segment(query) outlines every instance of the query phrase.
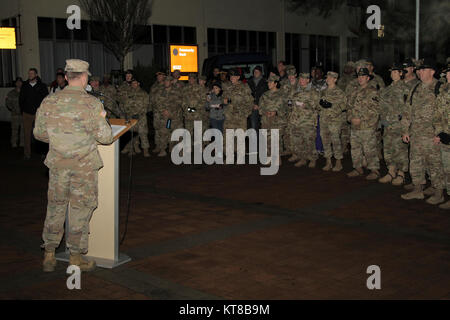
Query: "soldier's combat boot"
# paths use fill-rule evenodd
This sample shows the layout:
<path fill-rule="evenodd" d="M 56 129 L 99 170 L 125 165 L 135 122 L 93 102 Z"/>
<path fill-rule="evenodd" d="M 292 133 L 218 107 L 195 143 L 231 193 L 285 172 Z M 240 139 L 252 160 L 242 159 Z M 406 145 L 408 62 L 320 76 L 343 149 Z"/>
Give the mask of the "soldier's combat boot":
<path fill-rule="evenodd" d="M 81 254 L 77 253 L 71 253 L 70 256 L 69 261 L 69 265 L 75 265 L 79 267 L 81 271 L 86 272 L 92 271 L 96 268 L 96 264 L 95 261 L 89 261 L 83 257 L 82 256 Z"/>
<path fill-rule="evenodd" d="M 396 186 L 400 186 L 404 184 L 405 178 L 404 172 L 402 171 L 398 171 L 396 178 L 392 181 L 392 185 Z"/>
<path fill-rule="evenodd" d="M 406 185 L 405 184 L 404 188 L 409 191 L 412 191 L 414 189 L 414 185 L 411 183 Z"/>
<path fill-rule="evenodd" d="M 431 185 L 430 187 L 426 188 L 423 192 L 425 196 L 430 196 L 434 195 L 436 191 L 435 188 L 434 189 Z"/>
<path fill-rule="evenodd" d="M 316 166 L 316 160 L 311 160 L 308 166 L 310 168 L 315 168 Z"/>
<path fill-rule="evenodd" d="M 333 169 L 331 170 L 334 172 L 339 172 L 343 170 L 342 162 L 339 158 L 338 160 L 337 158 L 336 163 Z"/>
<path fill-rule="evenodd" d="M 134 152 L 137 154 L 140 154 L 141 152 L 141 150 L 138 144 L 135 144 L 134 148 Z"/>
<path fill-rule="evenodd" d="M 440 205 L 439 206 L 440 209 L 449 210 L 450 210 L 450 201 L 448 201 Z"/>
<path fill-rule="evenodd" d="M 331 158 L 326 158 L 326 165 L 321 169 L 324 171 L 330 171 L 332 169 L 332 165 Z"/>
<path fill-rule="evenodd" d="M 428 204 L 435 205 L 439 204 L 445 201 L 443 194 L 443 190 L 441 189 L 435 189 L 435 193 L 429 198 L 426 201 Z"/>
<path fill-rule="evenodd" d="M 396 177 L 396 172 L 395 167 L 391 166 L 389 166 L 388 169 L 388 173 L 383 177 L 378 180 L 380 183 L 384 183 L 383 184 L 392 182 Z"/>
<path fill-rule="evenodd" d="M 380 175 L 378 170 L 371 170 L 371 172 L 366 178 L 366 180 L 374 180 L 378 179 Z"/>
<path fill-rule="evenodd" d="M 144 155 L 144 157 L 148 158 L 149 157 L 150 157 L 149 149 L 148 148 L 144 148 L 146 149 L 143 149 Z"/>
<path fill-rule="evenodd" d="M 307 160 L 303 160 L 303 159 L 299 161 L 295 164 L 295 167 L 300 167 L 305 166 L 307 162 L 305 161 Z"/>
<path fill-rule="evenodd" d="M 56 266 L 57 262 L 55 256 L 55 251 L 53 250 L 49 251 L 45 250 L 43 264 L 43 271 L 46 272 L 51 272 L 55 271 Z"/>
<path fill-rule="evenodd" d="M 160 151 L 160 153 L 158 155 L 158 157 L 166 157 L 167 155 L 166 151 L 164 150 Z"/>
<path fill-rule="evenodd" d="M 417 186 L 414 186 L 414 188 L 411 192 L 401 195 L 401 198 L 405 200 L 419 199 L 420 200 L 424 199 L 423 188 L 422 184 Z"/>
<path fill-rule="evenodd" d="M 351 178 L 361 176 L 364 172 L 362 168 L 358 168 L 356 169 L 355 169 L 349 173 L 346 175 Z"/>
<path fill-rule="evenodd" d="M 294 162 L 298 161 L 298 157 L 294 154 L 287 160 L 290 162 Z"/>
<path fill-rule="evenodd" d="M 158 154 L 160 151 L 158 147 L 155 147 L 152 151 L 153 153 Z"/>

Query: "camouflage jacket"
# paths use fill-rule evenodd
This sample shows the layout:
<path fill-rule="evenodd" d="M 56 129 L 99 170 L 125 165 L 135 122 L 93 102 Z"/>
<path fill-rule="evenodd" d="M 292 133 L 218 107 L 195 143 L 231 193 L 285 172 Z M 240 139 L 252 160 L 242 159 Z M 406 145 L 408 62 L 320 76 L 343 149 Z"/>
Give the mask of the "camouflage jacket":
<path fill-rule="evenodd" d="M 96 98 L 90 95 L 82 87 L 77 87 L 67 86 L 64 90 L 56 93 L 45 98 L 37 111 L 34 131 L 34 135 L 38 140 L 49 143 L 49 151 L 45 161 L 45 165 L 50 168 L 61 168 L 80 167 L 80 163 L 85 167 L 92 169 L 98 169 L 102 167 L 103 163 L 97 149 L 97 143 L 104 144 L 111 144 L 113 140 L 112 129 L 106 120 L 101 114 L 104 110 L 100 101 Z"/>
<path fill-rule="evenodd" d="M 389 86 L 385 88 L 380 91 L 380 118 L 384 125 L 387 126 L 396 128 L 400 128 L 400 122 L 405 112 L 406 105 L 405 104 L 406 99 L 405 94 L 407 88 L 403 81 L 400 80 L 396 82 L 392 82 Z"/>
<path fill-rule="evenodd" d="M 409 95 L 409 92 L 421 81 L 416 78 L 413 79 L 409 81 L 407 81 L 403 80 L 403 81 L 405 85 L 406 95 Z"/>
<path fill-rule="evenodd" d="M 374 81 L 376 86 L 378 90 L 385 88 L 385 84 L 383 78 L 380 76 L 374 73 L 373 75 L 373 79 L 370 81 Z"/>
<path fill-rule="evenodd" d="M 315 90 L 306 90 L 303 88 L 299 88 L 299 90 L 293 95 L 292 100 L 292 105 L 291 109 L 288 114 L 288 125 L 290 126 L 297 127 L 301 125 L 316 125 L 317 121 L 319 93 Z"/>
<path fill-rule="evenodd" d="M 436 101 L 436 111 L 434 115 L 433 122 L 435 133 L 436 136 L 442 132 L 450 134 L 450 92 L 448 91 L 440 94 Z"/>
<path fill-rule="evenodd" d="M 155 82 L 150 89 L 149 98 L 149 111 L 154 111 L 156 98 L 160 92 L 164 89 L 164 84 L 162 83 Z"/>
<path fill-rule="evenodd" d="M 204 107 L 206 100 L 206 94 L 207 92 L 205 87 L 201 87 L 201 86 L 197 84 L 195 85 L 186 85 L 183 91 L 182 102 L 182 108 L 185 120 L 189 120 L 192 121 L 197 120 L 201 120 L 205 119 L 205 115 L 206 111 Z M 195 109 L 195 112 L 192 112 L 192 109 Z M 188 110 L 191 109 L 191 111 Z"/>
<path fill-rule="evenodd" d="M 12 89 L 14 90 L 9 91 L 6 97 L 5 101 L 5 105 L 12 115 L 21 115 L 21 111 L 19 103 L 20 90 L 19 93 L 16 89 Z"/>
<path fill-rule="evenodd" d="M 402 134 L 407 135 L 407 134 L 412 136 L 416 135 L 420 137 L 434 136 L 433 121 L 436 110 L 436 101 L 435 88 L 438 81 L 434 78 L 433 81 L 428 85 L 421 82 L 416 89 L 412 97 L 413 89 L 409 94 L 407 98 L 405 110 L 401 123 L 402 129 Z"/>
<path fill-rule="evenodd" d="M 346 98 L 344 93 L 341 89 L 336 86 L 335 88 L 331 89 L 327 87 L 326 89 L 320 92 L 320 98 L 329 102 L 333 104 L 331 108 L 324 108 L 319 105 L 320 122 L 324 121 L 328 123 L 337 122 L 342 123 L 345 119 L 345 111 L 347 107 L 347 103 Z"/>
<path fill-rule="evenodd" d="M 341 90 L 345 92 L 347 86 L 351 81 L 355 79 L 355 78 L 353 74 L 347 75 L 349 74 L 343 74 L 338 80 L 337 85 Z"/>
<path fill-rule="evenodd" d="M 283 92 L 279 89 L 275 91 L 270 90 L 265 92 L 261 97 L 259 107 L 259 112 L 261 116 L 261 120 L 264 127 L 270 120 L 272 123 L 272 125 L 277 125 L 280 121 L 280 117 L 284 116 L 284 99 Z M 267 112 L 277 112 L 274 118 L 267 117 Z"/>
<path fill-rule="evenodd" d="M 123 105 L 123 110 L 127 115 L 129 117 L 136 116 L 141 117 L 145 116 L 148 110 L 149 106 L 149 97 L 147 93 L 143 89 L 138 87 L 139 88 L 130 88 L 127 92 L 125 102 Z"/>
<path fill-rule="evenodd" d="M 353 119 L 360 119 L 361 121 L 360 125 L 356 126 L 352 124 L 352 130 L 364 130 L 371 129 L 376 130 L 379 122 L 379 92 L 372 86 L 368 86 L 365 88 L 360 87 L 356 93 L 352 103 L 349 107 L 347 114 L 347 120 L 350 121 Z"/>
<path fill-rule="evenodd" d="M 289 114 L 289 100 L 293 101 L 292 100 L 295 93 L 300 90 L 299 86 L 298 81 L 293 85 L 288 81 L 289 82 L 282 87 L 281 87 L 280 91 L 284 99 L 284 102 L 281 110 L 280 111 L 280 116 L 286 118 Z"/>
<path fill-rule="evenodd" d="M 162 111 L 167 110 L 169 113 L 169 118 L 173 120 L 182 121 L 182 111 L 181 107 L 182 103 L 182 98 L 180 90 L 172 86 L 168 88 L 164 88 L 158 92 L 158 95 L 154 98 L 155 102 L 153 111 L 157 116 L 161 118 L 165 118 Z"/>
<path fill-rule="evenodd" d="M 128 92 L 131 88 L 131 84 L 130 86 L 125 80 L 117 89 L 117 96 L 116 94 L 117 100 L 121 106 L 121 107 L 124 105 Z"/>
<path fill-rule="evenodd" d="M 237 83 L 238 84 L 228 86 L 226 90 L 223 94 L 224 98 L 232 99 L 224 110 L 225 120 L 232 123 L 239 122 L 243 122 L 253 110 L 253 104 L 254 100 L 249 87 L 241 82 Z"/>

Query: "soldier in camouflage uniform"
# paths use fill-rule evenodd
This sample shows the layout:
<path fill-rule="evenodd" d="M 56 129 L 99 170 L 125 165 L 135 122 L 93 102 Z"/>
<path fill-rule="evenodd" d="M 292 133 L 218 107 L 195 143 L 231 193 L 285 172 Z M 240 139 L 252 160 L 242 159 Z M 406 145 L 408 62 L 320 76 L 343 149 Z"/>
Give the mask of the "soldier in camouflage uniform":
<path fill-rule="evenodd" d="M 439 137 L 443 134 L 450 134 L 450 91 L 445 91 L 440 93 L 437 99 L 436 104 L 436 110 L 433 122 L 436 137 L 434 139 L 434 143 L 440 146 L 441 158 L 442 163 L 443 167 L 444 180 L 447 192 L 450 196 L 450 141 L 445 141 Z M 450 66 L 446 66 L 448 67 L 442 71 L 446 76 L 448 83 L 450 82 Z M 438 206 L 442 209 L 450 209 L 450 201 L 447 202 Z"/>
<path fill-rule="evenodd" d="M 356 71 L 355 72 L 356 65 L 354 61 L 349 61 L 344 68 L 344 73 L 339 79 L 337 85 L 344 93 L 349 83 L 355 79 Z M 346 111 L 344 112 L 343 122 L 341 128 L 341 140 L 343 148 L 343 154 L 349 151 L 348 147 L 350 143 L 350 134 L 351 128 L 349 124 L 346 119 Z M 347 110 L 346 106 L 344 110 Z"/>
<path fill-rule="evenodd" d="M 109 74 L 105 74 L 103 79 L 103 83 L 100 86 L 99 91 L 104 97 L 104 104 L 107 108 L 112 110 L 116 115 L 121 116 L 121 114 L 117 104 L 117 91 L 114 85 L 110 84 L 110 78 Z M 114 118 L 114 115 L 111 115 L 112 118 Z"/>
<path fill-rule="evenodd" d="M 424 195 L 433 195 L 425 202 L 436 205 L 444 201 L 443 193 L 444 183 L 441 155 L 439 146 L 434 144 L 435 130 L 433 126 L 433 119 L 437 111 L 436 102 L 436 92 L 437 80 L 433 77 L 435 72 L 434 67 L 434 63 L 430 61 L 426 61 L 418 68 L 417 73 L 421 82 L 412 90 L 407 98 L 406 104 L 407 108 L 401 122 L 402 127 L 403 139 L 404 143 L 410 143 L 410 172 L 414 189 L 401 197 L 406 200 L 417 199 L 424 199 Z M 425 176 L 426 170 L 429 173 L 432 187 L 424 194 L 423 187 L 426 182 Z"/>
<path fill-rule="evenodd" d="M 307 160 L 310 160 L 309 167 L 314 169 L 318 157 L 315 145 L 319 95 L 317 91 L 311 89 L 310 82 L 310 73 L 300 73 L 299 78 L 299 83 L 300 85 L 297 92 L 292 97 L 292 105 L 288 117 L 288 129 L 290 133 L 291 141 L 291 149 L 293 153 L 293 158 L 296 162 L 295 167 L 301 167 L 307 164 Z M 292 157 L 289 161 L 293 162 Z"/>
<path fill-rule="evenodd" d="M 377 87 L 377 90 L 379 90 L 386 87 L 384 81 L 381 76 L 378 75 L 374 73 L 374 67 L 373 62 L 369 59 L 366 60 L 367 64 L 367 67 L 371 76 L 372 80 L 373 81 L 374 81 Z"/>
<path fill-rule="evenodd" d="M 291 141 L 288 129 L 288 115 L 290 111 L 290 107 L 289 107 L 292 103 L 292 98 L 295 93 L 299 89 L 299 85 L 297 77 L 297 72 L 295 66 L 289 64 L 286 68 L 286 72 L 288 77 L 288 81 L 281 88 L 281 92 L 284 99 L 283 107 L 279 115 L 280 119 L 280 134 L 281 140 L 280 151 L 282 156 L 292 154 L 291 145 Z"/>
<path fill-rule="evenodd" d="M 175 144 L 169 140 L 173 131 L 183 126 L 182 111 L 181 107 L 182 103 L 182 96 L 180 90 L 172 86 L 174 80 L 172 76 L 167 76 L 164 81 L 164 88 L 158 92 L 158 94 L 155 98 L 154 110 L 153 108 L 155 122 L 154 124 L 155 128 L 160 128 L 160 130 L 155 138 L 157 147 L 160 150 L 159 157 L 163 157 L 167 156 L 166 150 L 169 145 L 169 153 Z M 168 129 L 167 127 L 170 122 L 170 126 Z"/>
<path fill-rule="evenodd" d="M 38 140 L 49 143 L 49 151 L 44 164 L 50 169 L 49 176 L 48 203 L 43 233 L 45 252 L 43 264 L 44 273 L 54 271 L 56 266 L 55 250 L 59 245 L 63 236 L 66 212 L 70 203 L 68 227 L 68 233 L 66 239 L 70 254 L 69 264 L 79 266 L 82 271 L 92 271 L 95 267 L 95 262 L 84 259 L 82 255 L 88 252 L 89 223 L 93 210 L 97 207 L 98 181 L 98 170 L 104 165 L 97 149 L 97 144 L 109 144 L 113 142 L 113 137 L 111 128 L 105 119 L 106 113 L 98 99 L 88 94 L 85 90 L 88 82 L 89 66 L 87 62 L 75 59 L 66 61 L 66 77 L 70 85 L 63 90 L 46 97 L 37 111 L 34 135 Z"/>
<path fill-rule="evenodd" d="M 343 155 L 342 144 L 340 135 L 342 130 L 342 125 L 345 117 L 346 103 L 345 93 L 337 87 L 336 83 L 339 76 L 337 72 L 328 72 L 326 78 L 327 88 L 320 93 L 320 106 L 321 132 L 324 149 L 324 155 L 326 159 L 326 164 L 323 170 L 329 172 L 332 168 L 334 172 L 338 172 L 343 169 L 342 164 Z M 332 159 L 333 155 L 336 160 L 336 164 L 333 169 Z"/>
<path fill-rule="evenodd" d="M 205 115 L 206 111 L 204 107 L 206 99 L 206 88 L 201 86 L 198 82 L 197 75 L 198 74 L 192 73 L 189 76 L 189 83 L 184 87 L 182 101 L 182 107 L 184 118 L 184 128 L 188 130 L 191 136 L 192 142 L 194 138 L 194 121 L 202 121 L 202 134 L 207 128 L 206 117 Z"/>
<path fill-rule="evenodd" d="M 402 80 L 403 66 L 394 64 L 390 69 L 393 82 L 387 87 L 381 90 L 380 95 L 380 117 L 384 127 L 383 143 L 384 149 L 384 158 L 388 168 L 388 172 L 383 178 L 379 179 L 379 183 L 392 183 L 394 185 L 399 186 L 403 184 L 405 179 L 405 174 L 408 169 L 408 145 L 404 143 L 401 138 L 402 132 L 400 122 L 405 111 L 405 100 L 404 96 L 406 86 Z"/>
<path fill-rule="evenodd" d="M 173 86 L 174 88 L 183 90 L 184 86 L 185 88 L 185 83 L 180 80 L 179 80 L 181 76 L 181 72 L 178 70 L 176 70 L 172 72 L 173 82 Z"/>
<path fill-rule="evenodd" d="M 280 86 L 280 80 L 279 76 L 273 75 L 268 78 L 268 84 L 269 90 L 267 91 L 261 96 L 259 104 L 259 112 L 261 116 L 261 123 L 262 129 L 267 129 L 267 155 L 272 157 L 271 142 L 271 129 L 280 129 L 284 124 L 285 120 L 280 115 L 285 113 L 284 109 L 285 99 L 283 93 L 279 90 Z M 281 165 L 281 161 L 278 156 L 278 165 Z"/>
<path fill-rule="evenodd" d="M 230 76 L 231 84 L 225 89 L 223 88 L 224 103 L 228 105 L 224 110 L 225 121 L 224 124 L 224 142 L 226 147 L 226 129 L 242 129 L 245 131 L 247 128 L 247 118 L 252 111 L 254 105 L 253 103 L 253 99 L 250 88 L 245 84 L 240 81 L 240 74 L 238 70 L 234 69 L 230 71 Z M 235 143 L 235 151 L 237 150 L 237 146 Z"/>
<path fill-rule="evenodd" d="M 379 159 L 377 155 L 377 145 L 376 132 L 379 121 L 379 102 L 378 91 L 373 87 L 369 85 L 370 75 L 368 68 L 360 68 L 358 75 L 358 80 L 360 87 L 351 98 L 351 102 L 347 115 L 347 120 L 351 122 L 351 152 L 354 170 L 348 174 L 348 177 L 356 177 L 363 174 L 363 157 L 365 157 L 368 165 L 368 169 L 372 172 L 365 178 L 368 180 L 374 180 L 379 178 L 379 172 L 380 166 Z"/>
<path fill-rule="evenodd" d="M 24 136 L 23 123 L 22 116 L 19 103 L 19 99 L 21 87 L 23 82 L 21 78 L 17 78 L 15 82 L 15 88 L 8 93 L 6 97 L 5 104 L 6 108 L 11 112 L 11 144 L 12 148 L 16 148 L 19 139 L 19 146 L 22 147 L 24 146 Z"/>
<path fill-rule="evenodd" d="M 96 76 L 92 76 L 89 83 L 92 88 L 92 94 L 98 98 L 102 103 L 107 114 L 107 118 L 120 118 L 120 112 L 117 107 L 116 96 L 116 91 L 111 85 L 107 88 L 100 86 L 100 78 Z"/>
<path fill-rule="evenodd" d="M 411 90 L 419 83 L 419 81 L 416 76 L 415 71 L 414 73 L 416 65 L 412 59 L 408 58 L 403 63 L 403 68 L 405 71 L 404 79 L 403 81 L 405 85 L 405 92 L 406 98 Z"/>
<path fill-rule="evenodd" d="M 156 99 L 160 93 L 164 89 L 164 85 L 166 74 L 162 71 L 157 71 L 156 74 L 156 81 L 150 89 L 149 100 L 150 101 L 149 106 L 149 111 L 153 111 L 153 125 L 155 132 L 155 148 L 151 151 L 154 153 L 160 153 L 157 141 L 161 140 L 160 139 L 160 135 L 161 131 L 165 129 L 165 126 L 161 127 L 157 127 L 157 123 L 162 123 L 161 119 L 158 119 L 157 113 L 155 112 L 156 108 Z"/>
<path fill-rule="evenodd" d="M 149 96 L 140 86 L 138 81 L 133 78 L 131 82 L 131 88 L 127 91 L 128 95 L 124 98 L 123 110 L 129 118 L 137 119 L 138 121 L 135 127 L 132 128 L 132 135 L 136 130 L 140 136 L 133 139 L 134 145 L 129 142 L 121 152 L 125 154 L 128 153 L 131 155 L 134 153 L 141 153 L 139 146 L 139 140 L 144 153 L 144 157 L 150 157 L 149 151 L 150 145 L 149 146 L 148 134 L 147 113 L 149 106 Z"/>
<path fill-rule="evenodd" d="M 133 78 L 133 71 L 131 70 L 127 70 L 125 74 L 125 81 L 123 81 L 121 85 L 118 87 L 117 92 L 117 100 L 121 103 L 123 104 L 124 100 L 124 97 L 128 95 L 127 91 L 131 88 L 131 81 Z"/>

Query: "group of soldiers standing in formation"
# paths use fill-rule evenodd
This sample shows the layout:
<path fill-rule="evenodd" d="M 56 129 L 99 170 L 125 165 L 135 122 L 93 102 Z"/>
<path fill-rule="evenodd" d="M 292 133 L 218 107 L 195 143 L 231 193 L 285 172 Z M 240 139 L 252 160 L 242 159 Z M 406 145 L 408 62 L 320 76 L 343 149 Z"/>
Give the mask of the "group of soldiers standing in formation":
<path fill-rule="evenodd" d="M 342 162 L 345 153 L 350 150 L 354 169 L 346 175 L 353 177 L 364 175 L 364 167 L 370 171 L 366 179 L 400 186 L 405 184 L 405 176 L 409 171 L 413 183 L 404 186 L 409 192 L 403 195 L 403 199 L 423 199 L 428 195 L 427 203 L 439 204 L 445 201 L 443 194 L 445 187 L 450 193 L 450 147 L 446 138 L 449 131 L 449 65 L 442 72 L 443 78 L 439 81 L 433 76 L 437 70 L 432 61 L 407 59 L 403 64 L 392 64 L 390 70 L 392 82 L 387 88 L 382 78 L 374 72 L 374 66 L 370 59 L 347 63 L 343 75 L 330 71 L 319 85 L 311 80 L 311 73 L 298 73 L 293 65 L 285 66 L 284 77 L 271 71 L 267 79 L 267 90 L 256 100 L 250 86 L 242 81 L 240 71 L 234 68 L 229 71 L 229 80 L 224 77 L 207 81 L 206 77 L 190 73 L 187 85 L 179 80 L 180 75 L 178 70 L 171 75 L 161 72 L 156 73 L 157 80 L 148 94 L 141 88 L 131 71 L 127 72 L 125 82 L 114 92 L 104 93 L 119 102 L 117 112 L 138 119 L 137 130 L 140 136 L 124 148 L 123 153 L 140 153 L 142 148 L 146 157 L 150 156 L 146 113 L 152 110 L 155 133 L 155 153 L 164 158 L 175 144 L 169 140 L 173 129 L 187 128 L 193 137 L 194 121 L 202 121 L 204 131 L 210 127 L 221 129 L 247 129 L 247 119 L 255 110 L 260 115 L 261 129 L 279 129 L 281 155 L 291 155 L 288 161 L 294 162 L 296 167 L 307 166 L 314 169 L 319 155 L 315 144 L 319 122 L 326 163 L 322 170 L 338 172 L 343 169 Z M 389 172 L 380 178 L 380 161 L 384 158 Z M 218 127 L 213 123 L 219 107 L 221 111 L 219 119 L 224 122 Z M 215 111 L 211 110 L 211 93 L 215 101 L 219 98 Z M 424 190 L 427 175 L 432 186 Z M 450 202 L 446 202 L 441 208 L 450 209 Z M 269 130 L 268 145 L 270 153 L 270 130 Z M 114 105 L 110 105 L 106 110 L 113 110 Z M 94 90 L 97 85 L 94 80 Z"/>

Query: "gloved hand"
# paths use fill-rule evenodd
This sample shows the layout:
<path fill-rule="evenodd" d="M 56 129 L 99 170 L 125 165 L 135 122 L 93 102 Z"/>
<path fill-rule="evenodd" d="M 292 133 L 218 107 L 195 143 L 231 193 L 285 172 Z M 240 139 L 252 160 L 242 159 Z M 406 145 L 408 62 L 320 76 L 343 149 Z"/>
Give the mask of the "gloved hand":
<path fill-rule="evenodd" d="M 331 108 L 333 104 L 327 101 L 328 100 L 321 99 L 319 103 L 322 107 L 326 109 Z"/>
<path fill-rule="evenodd" d="M 442 132 L 437 136 L 440 138 L 441 143 L 446 144 L 444 145 L 449 145 L 450 143 L 450 135 L 446 133 Z"/>

